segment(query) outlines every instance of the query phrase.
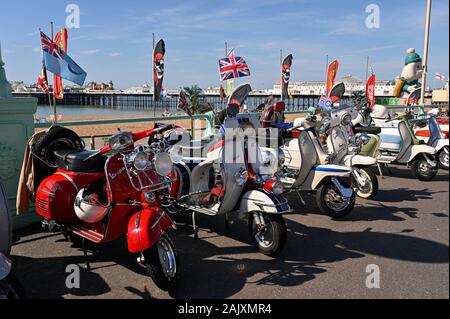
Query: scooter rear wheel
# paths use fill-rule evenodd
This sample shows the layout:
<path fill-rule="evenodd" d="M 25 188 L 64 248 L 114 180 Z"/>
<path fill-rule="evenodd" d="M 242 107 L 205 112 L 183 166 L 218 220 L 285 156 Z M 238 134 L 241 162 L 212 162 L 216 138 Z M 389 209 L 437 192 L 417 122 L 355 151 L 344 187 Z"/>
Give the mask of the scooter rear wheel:
<path fill-rule="evenodd" d="M 255 218 L 252 213 L 249 218 L 249 229 L 250 235 L 253 241 L 258 248 L 261 253 L 273 257 L 275 257 L 280 254 L 284 247 L 286 243 L 287 237 L 287 229 L 286 224 L 284 219 L 282 215 L 268 214 L 263 214 L 264 220 L 266 224 L 267 229 L 263 233 L 258 229 L 257 224 Z"/>
<path fill-rule="evenodd" d="M 162 290 L 171 292 L 175 290 L 179 282 L 181 275 L 181 268 L 178 253 L 170 237 L 166 233 L 160 238 L 159 242 L 145 252 L 144 253 L 145 258 L 149 272 L 156 286 Z"/>
<path fill-rule="evenodd" d="M 336 219 L 341 219 L 346 217 L 353 211 L 356 201 L 356 193 L 354 192 L 350 198 L 344 198 L 340 195 L 338 190 L 334 183 L 330 181 L 330 182 L 323 184 L 319 189 L 316 195 L 316 202 L 319 208 L 320 212 L 329 216 Z M 345 187 L 347 186 L 341 180 L 341 182 Z"/>

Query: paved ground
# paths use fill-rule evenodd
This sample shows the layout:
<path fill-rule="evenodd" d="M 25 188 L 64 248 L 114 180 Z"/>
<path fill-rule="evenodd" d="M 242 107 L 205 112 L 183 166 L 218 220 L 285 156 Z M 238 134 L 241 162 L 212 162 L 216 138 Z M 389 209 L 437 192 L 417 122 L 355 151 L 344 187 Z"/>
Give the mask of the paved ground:
<path fill-rule="evenodd" d="M 182 257 L 183 278 L 179 289 L 172 297 L 158 290 L 135 263 L 135 258 L 128 254 L 123 241 L 96 248 L 91 259 L 94 270 L 81 276 L 81 289 L 70 291 L 65 287 L 65 266 L 82 262 L 82 253 L 64 240 L 63 236 L 41 233 L 39 227 L 31 227 L 15 234 L 16 243 L 13 249 L 13 260 L 16 272 L 23 280 L 29 298 L 278 298 L 449 298 L 449 184 L 448 173 L 441 172 L 435 182 L 423 183 L 413 180 L 406 168 L 394 168 L 392 176 L 380 181 L 381 191 L 376 201 L 359 201 L 354 213 L 345 221 L 338 222 L 316 213 L 317 209 L 313 203 L 308 203 L 308 208 L 292 205 L 298 213 L 288 216 L 288 243 L 282 255 L 276 260 L 259 255 L 252 246 L 244 223 L 237 222 L 228 233 L 221 218 L 204 217 L 199 220 L 201 241 L 192 239 L 190 227 L 181 224 L 178 233 L 173 237 Z M 366 289 L 366 267 L 370 264 L 378 265 L 381 272 L 381 289 Z M 295 204 L 297 197 L 291 197 L 291 202 Z"/>

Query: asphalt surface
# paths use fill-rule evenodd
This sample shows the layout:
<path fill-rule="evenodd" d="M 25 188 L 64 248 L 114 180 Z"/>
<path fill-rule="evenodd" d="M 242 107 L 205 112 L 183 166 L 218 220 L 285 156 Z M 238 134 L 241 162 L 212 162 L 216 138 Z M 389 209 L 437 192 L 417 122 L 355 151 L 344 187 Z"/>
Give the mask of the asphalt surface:
<path fill-rule="evenodd" d="M 237 221 L 228 232 L 222 217 L 198 217 L 200 240 L 194 240 L 189 224 L 179 224 L 179 231 L 172 236 L 182 259 L 182 280 L 178 290 L 170 295 L 157 289 L 144 270 L 136 264 L 136 257 L 128 254 L 124 240 L 101 246 L 90 246 L 91 272 L 81 272 L 81 288 L 69 290 L 66 286 L 66 267 L 71 264 L 83 264 L 82 250 L 73 247 L 59 234 L 43 233 L 38 225 L 16 232 L 12 258 L 16 274 L 22 281 L 29 298 L 218 298 L 306 299 L 315 298 L 449 298 L 449 183 L 448 172 L 441 171 L 434 182 L 420 182 L 412 178 L 408 169 L 404 167 L 393 167 L 391 176 L 380 180 L 380 192 L 376 200 L 370 201 L 359 200 L 353 214 L 343 221 L 335 221 L 326 216 L 320 215 L 314 202 L 308 197 L 306 208 L 299 205 L 297 196 L 290 196 L 290 202 L 297 213 L 287 216 L 288 234 L 287 246 L 278 259 L 269 258 L 257 253 L 251 243 L 246 223 Z M 378 265 L 380 273 L 380 289 L 370 289 L 366 287 L 367 267 L 372 264 Z"/>

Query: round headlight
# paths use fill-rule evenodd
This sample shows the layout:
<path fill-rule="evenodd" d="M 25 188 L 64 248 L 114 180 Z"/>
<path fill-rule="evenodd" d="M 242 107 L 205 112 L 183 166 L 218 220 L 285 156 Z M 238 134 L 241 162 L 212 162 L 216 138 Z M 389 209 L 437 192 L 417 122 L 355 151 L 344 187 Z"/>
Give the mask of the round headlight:
<path fill-rule="evenodd" d="M 347 113 L 348 114 L 346 114 L 342 117 L 342 121 L 341 122 L 343 126 L 347 126 L 351 124 L 352 123 L 352 119 L 351 115 Z"/>
<path fill-rule="evenodd" d="M 284 192 L 284 188 L 283 184 L 279 181 L 278 181 L 274 183 L 272 189 L 273 194 L 277 195 L 278 196 L 283 194 Z"/>
<path fill-rule="evenodd" d="M 124 149 L 134 144 L 133 139 L 131 133 L 122 132 L 110 138 L 109 145 L 111 149 L 111 150 L 115 150 L 115 151 Z"/>
<path fill-rule="evenodd" d="M 171 172 L 173 168 L 173 163 L 169 154 L 164 152 L 165 153 L 160 153 L 155 156 L 154 161 L 154 166 L 156 171 L 159 175 L 164 177 L 169 175 Z"/>
<path fill-rule="evenodd" d="M 361 134 L 360 138 L 362 145 L 367 145 L 369 142 L 371 138 L 369 137 L 367 133 L 362 133 L 364 134 Z"/>
<path fill-rule="evenodd" d="M 143 152 L 140 152 L 135 155 L 133 163 L 134 167 L 138 170 L 141 171 L 145 170 L 148 166 L 149 162 L 147 153 Z"/>

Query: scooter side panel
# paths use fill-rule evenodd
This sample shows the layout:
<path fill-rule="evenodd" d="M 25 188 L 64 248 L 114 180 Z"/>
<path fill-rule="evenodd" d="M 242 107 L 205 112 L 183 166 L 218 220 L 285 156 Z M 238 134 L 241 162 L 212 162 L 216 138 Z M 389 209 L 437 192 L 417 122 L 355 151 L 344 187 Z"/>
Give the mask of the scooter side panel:
<path fill-rule="evenodd" d="M 272 214 L 280 214 L 287 213 L 292 211 L 290 207 L 286 198 L 269 193 L 263 190 L 254 190 L 246 193 L 242 198 L 240 206 L 240 213 L 249 212 L 262 212 Z"/>
<path fill-rule="evenodd" d="M 154 246 L 164 234 L 169 229 L 173 227 L 173 223 L 169 216 L 161 209 L 156 207 L 152 207 L 144 210 L 133 215 L 128 224 L 128 234 L 127 238 L 128 244 L 128 248 L 131 253 L 138 253 L 146 250 Z"/>
<path fill-rule="evenodd" d="M 349 167 L 358 166 L 369 166 L 376 165 L 377 163 L 377 159 L 372 157 L 359 155 L 351 155 L 346 157 L 344 160 L 344 165 L 345 165 Z"/>

